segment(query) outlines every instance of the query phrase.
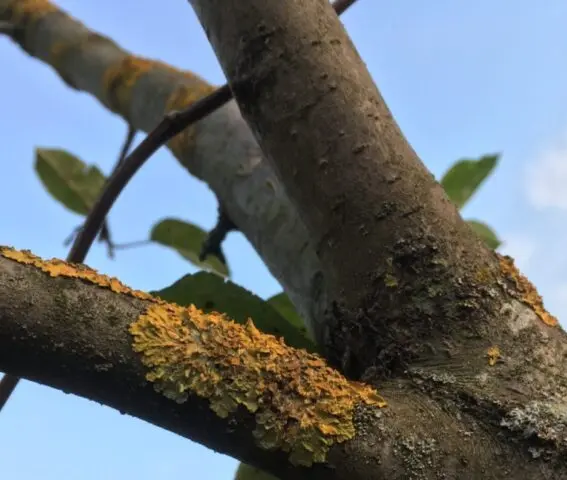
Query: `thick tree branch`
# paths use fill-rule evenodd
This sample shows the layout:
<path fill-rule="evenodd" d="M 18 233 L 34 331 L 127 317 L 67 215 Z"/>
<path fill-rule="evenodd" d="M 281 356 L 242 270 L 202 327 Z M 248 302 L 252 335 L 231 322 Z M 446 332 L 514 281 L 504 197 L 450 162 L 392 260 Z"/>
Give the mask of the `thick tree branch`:
<path fill-rule="evenodd" d="M 317 246 L 331 298 L 327 349 L 331 359 L 352 375 L 383 384 L 395 378 L 421 388 L 423 379 L 460 384 L 454 391 L 438 384 L 430 394 L 457 402 L 482 425 L 505 426 L 518 433 L 551 442 L 554 460 L 564 459 L 567 449 L 567 410 L 567 382 L 562 373 L 567 370 L 567 337 L 544 307 L 534 287 L 515 268 L 511 260 L 487 250 L 460 217 L 456 209 L 407 143 L 344 29 L 325 1 L 307 0 L 268 2 L 261 0 L 190 0 L 215 50 L 243 114 L 264 151 L 279 174 Z M 524 443 L 517 451 L 526 467 L 533 459 Z M 450 468 L 436 474 L 459 479 Z M 516 478 L 501 470 L 494 478 Z M 523 478 L 546 478 L 541 472 L 535 477 L 522 473 Z M 499 467 L 487 459 L 491 472 Z"/>
<path fill-rule="evenodd" d="M 446 383 L 434 393 L 431 388 L 441 381 L 423 377 L 421 389 L 407 382 L 385 383 L 379 392 L 394 396 L 390 405 L 381 409 L 381 400 L 370 388 L 347 381 L 314 356 L 290 348 L 249 326 L 240 326 L 219 317 L 167 304 L 82 266 L 75 266 L 56 260 L 46 262 L 30 254 L 0 247 L 0 369 L 107 405 L 259 467 L 283 479 L 374 480 L 382 479 L 437 478 L 436 471 L 448 473 L 444 478 L 474 479 L 519 478 L 561 478 L 556 473 L 565 474 L 565 463 L 541 458 L 523 465 L 520 454 L 503 433 L 510 432 L 499 425 L 479 424 L 461 402 L 450 400 L 449 391 L 456 395 L 461 387 L 460 382 Z M 289 459 L 301 464 L 313 460 L 313 452 L 325 454 L 312 466 L 294 466 Z"/>
<path fill-rule="evenodd" d="M 170 150 L 189 172 L 207 183 L 214 192 L 230 217 L 258 252 L 271 272 L 279 281 L 313 332 L 321 330 L 326 291 L 318 259 L 298 215 L 243 119 L 235 102 L 231 101 L 213 114 L 184 131 L 167 144 Z M 132 55 L 108 38 L 91 31 L 47 0 L 0 0 L 0 21 L 14 27 L 4 31 L 29 54 L 53 67 L 68 85 L 91 94 L 110 110 L 120 115 L 137 130 L 149 132 L 161 121 L 167 112 L 184 109 L 213 90 L 212 86 L 192 73 L 178 70 L 166 64 Z"/>
<path fill-rule="evenodd" d="M 487 249 L 472 232 L 405 139 L 343 27 L 326 2 L 314 0 L 292 0 L 287 2 L 191 0 L 226 74 L 244 116 L 289 191 L 317 247 L 340 325 L 332 333 L 332 345 L 356 363 L 354 372 L 360 374 L 368 367 L 376 367 L 376 358 L 403 369 L 414 359 L 429 355 L 427 341 L 437 344 L 448 337 L 464 346 L 468 343 L 463 337 L 471 315 L 467 302 L 475 307 L 475 328 L 493 326 L 503 304 L 512 299 L 501 287 L 491 301 L 480 301 L 489 283 L 492 288 L 503 279 L 500 257 Z M 553 325 L 556 321 L 545 312 L 543 320 Z"/>

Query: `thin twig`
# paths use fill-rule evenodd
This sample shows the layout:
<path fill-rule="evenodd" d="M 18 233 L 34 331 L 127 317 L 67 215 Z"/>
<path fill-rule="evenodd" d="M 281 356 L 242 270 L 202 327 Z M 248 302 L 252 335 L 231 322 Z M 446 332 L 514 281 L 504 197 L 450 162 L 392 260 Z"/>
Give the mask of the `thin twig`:
<path fill-rule="evenodd" d="M 118 158 L 113 168 L 111 175 L 123 164 L 127 157 L 127 155 L 131 148 L 137 131 L 133 127 L 131 123 L 128 123 L 128 128 L 126 136 L 121 148 Z M 105 218 L 100 231 L 99 238 L 99 242 L 106 242 L 108 255 L 111 259 L 114 258 L 114 254 L 116 247 L 112 240 L 110 229 L 108 223 L 108 218 Z"/>
<path fill-rule="evenodd" d="M 231 97 L 230 87 L 226 85 L 191 105 L 188 109 L 180 112 L 169 112 L 158 125 L 132 152 L 110 178 L 105 189 L 92 209 L 86 220 L 83 228 L 75 240 L 70 253 L 71 261 L 79 263 L 83 261 L 101 225 L 113 204 L 126 185 L 143 164 L 164 144 L 191 124 L 200 120 L 226 103 Z"/>
<path fill-rule="evenodd" d="M 125 139 L 122 145 L 117 159 L 111 171 L 111 175 L 116 171 L 126 158 L 127 154 L 131 147 L 137 131 L 136 131 L 129 122 Z M 107 218 L 105 218 L 100 230 L 97 241 L 106 243 L 107 247 L 108 255 L 110 258 L 114 258 L 114 253 L 116 249 L 116 246 L 112 240 Z M 66 246 L 70 245 L 74 240 L 83 227 L 83 224 L 74 229 L 72 233 L 65 239 L 64 244 Z"/>
<path fill-rule="evenodd" d="M 119 244 L 113 244 L 114 249 L 117 250 L 121 250 L 140 247 L 140 246 L 144 246 L 148 245 L 152 243 L 150 240 L 138 240 L 140 241 L 136 241 Z"/>
<path fill-rule="evenodd" d="M 348 8 L 354 4 L 357 0 L 335 0 L 337 1 L 333 2 L 333 7 L 338 16 L 345 12 Z"/>
<path fill-rule="evenodd" d="M 121 161 L 116 169 L 109 178 L 104 190 L 87 217 L 83 226 L 76 238 L 67 258 L 70 263 L 82 263 L 102 226 L 110 209 L 128 182 L 150 157 L 154 153 L 169 140 L 189 126 L 221 107 L 233 97 L 229 86 L 225 84 L 207 96 L 199 100 L 181 112 L 170 112 L 165 117 L 148 135 L 128 157 Z M 0 381 L 0 411 L 4 406 L 20 379 L 6 373 Z M 332 5 L 339 16 L 357 0 L 336 0 Z"/>

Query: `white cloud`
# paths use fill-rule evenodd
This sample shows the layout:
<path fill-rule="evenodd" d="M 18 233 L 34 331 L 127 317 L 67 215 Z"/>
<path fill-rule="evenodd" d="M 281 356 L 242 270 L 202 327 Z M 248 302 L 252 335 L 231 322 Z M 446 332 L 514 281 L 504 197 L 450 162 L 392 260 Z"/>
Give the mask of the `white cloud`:
<path fill-rule="evenodd" d="M 532 204 L 537 207 L 555 207 L 567 210 L 567 135 L 564 135 L 562 139 L 553 147 L 545 149 L 538 158 L 527 167 L 526 177 L 527 185 L 527 195 Z"/>

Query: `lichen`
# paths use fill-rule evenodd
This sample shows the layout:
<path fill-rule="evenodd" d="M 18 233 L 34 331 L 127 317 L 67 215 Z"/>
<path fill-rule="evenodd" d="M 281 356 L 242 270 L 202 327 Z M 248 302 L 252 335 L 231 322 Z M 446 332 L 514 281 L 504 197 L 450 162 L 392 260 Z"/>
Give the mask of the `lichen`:
<path fill-rule="evenodd" d="M 373 388 L 361 383 L 349 381 L 337 371 L 329 367 L 322 357 L 285 345 L 282 339 L 260 332 L 250 319 L 246 325 L 240 325 L 219 312 L 205 313 L 194 306 L 184 307 L 168 303 L 147 293 L 131 289 L 115 278 L 106 276 L 84 265 L 74 264 L 57 259 L 44 260 L 28 252 L 0 246 L 0 255 L 16 262 L 33 266 L 50 276 L 75 278 L 115 292 L 148 301 L 148 308 L 128 327 L 133 339 L 133 349 L 141 354 L 142 362 L 148 369 L 147 380 L 153 383 L 157 391 L 177 402 L 184 403 L 190 394 L 208 399 L 211 408 L 220 418 L 225 418 L 241 406 L 254 415 L 256 425 L 253 434 L 258 445 L 266 450 L 281 449 L 288 453 L 290 461 L 295 465 L 308 465 L 325 461 L 327 453 L 332 445 L 351 439 L 355 436 L 354 416 L 355 406 L 363 404 L 381 408 L 387 404 Z"/>
<path fill-rule="evenodd" d="M 158 62 L 131 55 L 126 55 L 119 61 L 109 67 L 105 72 L 103 76 L 103 84 L 106 102 L 113 111 L 127 117 L 130 106 L 133 88 L 140 76 L 155 68 L 159 65 L 163 67 L 168 67 Z"/>
<path fill-rule="evenodd" d="M 500 269 L 504 277 L 513 288 L 506 288 L 507 293 L 513 296 L 526 305 L 528 305 L 544 323 L 550 326 L 557 326 L 558 322 L 557 318 L 550 314 L 544 307 L 542 298 L 533 285 L 527 278 L 520 273 L 511 257 L 496 254 L 499 259 Z"/>
<path fill-rule="evenodd" d="M 386 273 L 384 277 L 384 283 L 387 287 L 391 288 L 395 288 L 398 286 L 398 282 L 394 275 L 390 273 Z"/>
<path fill-rule="evenodd" d="M 202 81 L 195 82 L 192 76 L 192 84 L 181 84 L 176 87 L 170 95 L 167 100 L 164 113 L 168 113 L 175 110 L 180 111 L 185 109 L 198 100 L 211 93 L 214 89 L 211 85 Z M 190 125 L 170 140 L 167 145 L 174 154 L 178 157 L 183 156 L 184 153 L 187 153 L 187 148 L 194 143 L 195 131 L 195 125 Z M 192 75 L 187 72 L 186 75 Z"/>
<path fill-rule="evenodd" d="M 259 446 L 267 450 L 280 449 L 289 453 L 289 459 L 294 464 L 308 466 L 315 462 L 324 462 L 331 445 L 353 438 L 355 431 L 353 420 L 355 406 L 362 403 L 379 407 L 385 406 L 385 401 L 371 388 L 363 384 L 348 381 L 338 372 L 330 368 L 323 359 L 303 350 L 292 349 L 276 337 L 261 333 L 250 320 L 244 327 L 217 313 L 205 313 L 193 306 L 186 308 L 171 304 L 152 306 L 129 328 L 134 340 L 134 350 L 142 354 L 142 360 L 149 370 L 147 377 L 164 396 L 181 403 L 192 393 L 209 400 L 211 409 L 221 417 L 226 417 L 241 406 L 255 416 L 256 425 L 253 434 Z"/>
<path fill-rule="evenodd" d="M 501 357 L 501 353 L 499 347 L 495 345 L 488 348 L 486 355 L 488 358 L 488 362 L 490 366 L 494 366 L 500 359 Z"/>
<path fill-rule="evenodd" d="M 134 290 L 121 283 L 118 279 L 101 274 L 95 270 L 82 264 L 74 264 L 58 259 L 45 260 L 33 254 L 27 250 L 18 250 L 7 247 L 0 247 L 0 255 L 4 257 L 20 263 L 34 266 L 53 277 L 67 277 L 80 279 L 103 288 L 107 288 L 116 293 L 127 295 L 144 300 L 148 300 L 157 303 L 166 303 L 158 299 L 145 292 Z"/>
<path fill-rule="evenodd" d="M 534 436 L 542 440 L 551 442 L 563 449 L 567 446 L 567 406 L 565 402 L 565 397 L 554 399 L 550 399 L 547 401 L 532 401 L 521 407 L 516 407 L 509 411 L 505 417 L 501 420 L 501 426 L 508 428 L 512 431 L 521 433 L 524 438 L 528 438 Z"/>

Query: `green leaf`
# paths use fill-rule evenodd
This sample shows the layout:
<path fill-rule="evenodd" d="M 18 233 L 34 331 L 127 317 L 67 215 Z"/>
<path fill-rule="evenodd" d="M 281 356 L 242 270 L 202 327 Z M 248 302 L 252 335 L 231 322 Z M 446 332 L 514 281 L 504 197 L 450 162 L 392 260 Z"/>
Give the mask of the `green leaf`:
<path fill-rule="evenodd" d="M 47 149 L 37 148 L 35 152 L 35 168 L 36 172 L 47 191 L 57 200 L 70 210 L 81 215 L 87 215 L 100 194 L 106 182 L 106 178 L 97 166 L 88 165 L 78 158 L 64 150 L 56 149 Z"/>
<path fill-rule="evenodd" d="M 199 261 L 199 255 L 203 244 L 207 236 L 207 232 L 192 224 L 177 219 L 167 218 L 154 225 L 150 234 L 150 239 L 155 242 L 167 247 L 173 248 L 182 256 L 196 266 L 203 269 L 209 270 L 224 277 L 230 275 L 228 266 L 215 256 L 210 255 L 203 261 Z"/>
<path fill-rule="evenodd" d="M 283 336 L 287 344 L 296 348 L 304 348 L 310 351 L 316 351 L 315 344 L 302 333 L 304 332 L 291 324 L 270 304 L 251 292 L 236 284 L 209 272 L 197 272 L 199 273 L 186 275 L 170 286 L 159 291 L 151 293 L 167 301 L 184 306 L 192 304 L 206 312 L 216 311 L 226 314 L 238 323 L 244 324 L 250 317 L 259 330 L 279 337 Z"/>
<path fill-rule="evenodd" d="M 501 242 L 496 235 L 492 229 L 484 223 L 474 220 L 468 220 L 467 222 L 475 232 L 485 243 L 489 248 L 494 249 L 498 248 L 501 244 Z"/>
<path fill-rule="evenodd" d="M 310 337 L 302 319 L 297 312 L 293 304 L 287 295 L 283 292 L 282 292 L 267 299 L 267 302 L 277 310 L 288 322 L 301 331 L 303 335 Z"/>
<path fill-rule="evenodd" d="M 261 470 L 243 463 L 240 464 L 235 474 L 234 480 L 279 480 L 278 478 Z"/>
<path fill-rule="evenodd" d="M 457 162 L 445 173 L 440 182 L 449 198 L 461 209 L 496 166 L 499 159 L 500 154 L 486 155 L 477 160 L 469 159 L 464 159 Z"/>

